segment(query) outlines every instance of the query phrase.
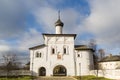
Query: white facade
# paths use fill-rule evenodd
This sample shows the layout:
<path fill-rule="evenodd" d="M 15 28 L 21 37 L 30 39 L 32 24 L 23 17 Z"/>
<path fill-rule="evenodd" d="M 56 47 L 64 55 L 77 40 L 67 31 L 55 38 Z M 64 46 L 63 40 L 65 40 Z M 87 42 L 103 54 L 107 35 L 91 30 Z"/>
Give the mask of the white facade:
<path fill-rule="evenodd" d="M 109 70 L 111 70 L 120 69 L 120 61 L 110 61 L 106 62 L 100 62 L 99 65 L 100 69 Z"/>
<path fill-rule="evenodd" d="M 111 55 L 107 56 L 102 59 L 101 60 L 99 63 L 99 69 L 106 70 L 113 70 L 120 69 L 120 56 L 119 55 L 115 55 L 109 54 Z"/>
<path fill-rule="evenodd" d="M 56 23 L 55 25 L 56 27 L 56 34 L 43 34 L 44 42 L 44 44 L 43 45 L 39 45 L 28 49 L 30 49 L 30 70 L 32 73 L 32 75 L 37 76 L 70 76 L 87 75 L 89 75 L 90 69 L 91 71 L 94 67 L 93 58 L 93 49 L 89 48 L 86 46 L 77 45 L 77 47 L 74 43 L 74 39 L 75 41 L 76 34 L 62 34 L 63 23 L 59 19 Z"/>

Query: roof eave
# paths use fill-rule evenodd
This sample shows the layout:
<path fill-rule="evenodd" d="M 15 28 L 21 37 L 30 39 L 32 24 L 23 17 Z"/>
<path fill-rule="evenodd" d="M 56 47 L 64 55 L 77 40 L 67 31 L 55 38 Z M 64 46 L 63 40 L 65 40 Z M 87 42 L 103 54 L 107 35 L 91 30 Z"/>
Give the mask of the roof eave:
<path fill-rule="evenodd" d="M 29 48 L 29 50 L 39 49 L 37 48 L 45 47 L 45 44 L 41 44 L 43 45 L 39 45 Z"/>
<path fill-rule="evenodd" d="M 69 36 L 67 35 L 72 36 L 74 36 L 74 40 L 76 38 L 76 34 L 50 34 L 44 33 L 42 34 L 44 39 L 46 38 L 43 36 L 48 35 L 56 35 L 61 36 L 62 35 Z"/>

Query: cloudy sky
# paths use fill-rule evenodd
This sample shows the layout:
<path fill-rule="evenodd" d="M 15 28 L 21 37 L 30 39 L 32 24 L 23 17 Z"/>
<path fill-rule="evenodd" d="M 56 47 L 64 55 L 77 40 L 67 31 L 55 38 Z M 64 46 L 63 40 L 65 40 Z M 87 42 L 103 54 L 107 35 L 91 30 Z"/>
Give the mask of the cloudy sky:
<path fill-rule="evenodd" d="M 42 33 L 55 33 L 55 28 L 54 24 L 55 22 L 58 18 L 58 10 L 62 11 L 61 12 L 61 19 L 64 23 L 65 24 L 63 29 L 64 33 L 73 33 L 77 34 L 77 38 L 76 39 L 75 44 L 88 44 L 89 40 L 91 39 L 95 39 L 97 43 L 97 47 L 105 49 L 106 53 L 109 54 L 107 53 L 119 54 L 120 52 L 120 21 L 120 0 L 0 0 L 0 54 L 2 54 L 7 51 L 14 51 L 18 54 L 24 56 L 28 56 L 29 58 L 29 52 L 28 48 L 32 47 L 33 46 L 39 45 L 43 43 Z"/>

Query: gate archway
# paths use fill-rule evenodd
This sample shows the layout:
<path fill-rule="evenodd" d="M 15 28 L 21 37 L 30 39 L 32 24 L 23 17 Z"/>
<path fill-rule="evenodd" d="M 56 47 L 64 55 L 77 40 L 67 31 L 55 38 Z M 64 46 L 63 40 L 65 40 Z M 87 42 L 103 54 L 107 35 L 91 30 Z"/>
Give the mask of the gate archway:
<path fill-rule="evenodd" d="M 42 66 L 39 70 L 39 76 L 46 76 L 46 69 L 43 67 Z"/>
<path fill-rule="evenodd" d="M 56 65 L 58 66 L 54 67 L 53 72 L 53 76 L 66 76 L 67 74 L 67 69 L 62 65 Z"/>

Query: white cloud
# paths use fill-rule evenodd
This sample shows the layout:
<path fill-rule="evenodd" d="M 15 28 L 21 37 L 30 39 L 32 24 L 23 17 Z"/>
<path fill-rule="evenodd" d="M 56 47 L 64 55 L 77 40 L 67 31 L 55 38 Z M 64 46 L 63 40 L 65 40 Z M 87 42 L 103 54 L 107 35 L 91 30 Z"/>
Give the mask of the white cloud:
<path fill-rule="evenodd" d="M 11 49 L 10 46 L 4 45 L 0 45 L 0 52 L 7 51 L 9 51 Z"/>
<path fill-rule="evenodd" d="M 28 50 L 28 48 L 38 45 L 42 44 L 43 43 L 42 34 L 40 32 L 33 28 L 29 29 L 29 32 L 26 32 L 19 41 L 18 44 L 19 45 L 18 50 L 20 51 L 27 52 Z"/>
<path fill-rule="evenodd" d="M 64 0 L 60 1 L 62 0 L 57 1 L 51 0 L 47 1 L 43 0 L 35 0 L 37 1 L 31 0 L 18 0 L 20 1 L 12 0 L 13 1 L 5 0 L 0 0 L 0 39 L 3 39 L 3 43 L 2 44 L 4 48 L 3 50 L 9 50 L 10 44 L 7 43 L 9 42 L 4 42 L 5 38 L 18 37 L 19 37 L 18 44 L 15 46 L 14 47 L 20 51 L 25 50 L 25 51 L 30 47 L 36 45 L 41 44 L 43 39 L 40 32 L 36 29 L 34 28 L 30 28 L 27 33 L 26 31 L 26 27 L 25 20 L 26 15 L 29 12 L 33 13 L 33 15 L 35 18 L 35 19 L 42 28 L 44 32 L 49 33 L 55 33 L 55 28 L 54 24 L 55 22 L 58 18 L 58 10 L 55 6 L 58 4 L 63 2 Z M 98 43 L 102 45 L 106 45 L 112 47 L 120 47 L 119 44 L 120 46 L 120 30 L 120 21 L 120 4 L 119 6 L 120 0 L 91 0 L 89 1 L 91 13 L 86 17 L 80 14 L 80 12 L 73 8 L 65 8 L 62 10 L 61 11 L 61 19 L 64 23 L 65 24 L 63 29 L 64 31 L 64 33 L 72 33 L 83 34 L 86 32 L 93 34 L 96 38 Z M 81 40 L 79 39 L 78 39 L 79 41 Z M 1 40 L 0 43 L 2 42 Z M 51 5 L 52 3 L 52 7 Z"/>
<path fill-rule="evenodd" d="M 21 1 L 17 1 L 13 0 L 12 1 L 6 0 L 0 0 L 0 39 L 8 38 L 15 37 L 19 37 L 17 36 L 23 33 L 21 32 L 23 32 L 25 28 L 25 23 L 24 25 L 25 21 L 26 8 L 23 8 L 24 4 L 22 7 L 19 3 Z"/>
<path fill-rule="evenodd" d="M 57 3 L 62 2 L 61 0 L 57 1 L 49 0 L 49 2 L 48 1 L 42 0 L 16 0 L 18 1 L 14 0 L 10 0 L 12 1 L 6 0 L 0 0 L 0 39 L 1 47 L 3 46 L 4 49 L 1 50 L 4 51 L 9 50 L 9 46 L 12 50 L 16 49 L 14 50 L 19 50 L 21 52 L 22 50 L 26 50 L 25 51 L 30 47 L 34 45 L 37 45 L 42 42 L 42 37 L 40 32 L 35 29 L 29 29 L 29 27 L 30 26 L 26 25 L 26 18 L 28 14 L 33 12 L 39 9 L 41 8 L 39 7 L 45 7 L 45 6 L 49 7 L 51 5 L 48 3 L 50 3 L 54 5 L 59 4 Z M 49 14 L 46 14 L 51 16 L 49 20 L 47 21 L 51 23 L 52 19 L 51 17 L 56 15 L 53 14 L 57 14 L 56 10 L 55 13 L 50 15 L 51 14 L 47 13 Z M 42 9 L 42 14 L 41 14 L 42 16 L 40 18 L 42 17 L 44 23 L 44 18 L 45 18 L 47 17 L 43 15 L 47 12 L 43 10 Z M 46 31 L 48 30 L 46 30 L 48 28 L 51 29 L 52 32 L 53 29 L 55 27 L 53 26 L 50 27 L 54 27 L 52 28 L 46 27 L 46 28 L 46 29 L 44 28 Z M 12 41 L 11 43 L 12 39 L 16 39 L 14 43 Z M 39 13 L 39 11 L 37 15 L 41 15 Z M 49 11 L 51 10 L 47 11 L 50 12 Z M 53 21 L 55 21 L 54 19 Z M 54 25 L 53 23 L 52 25 Z"/>
<path fill-rule="evenodd" d="M 24 33 L 27 27 L 26 23 L 28 15 L 36 9 L 37 9 L 42 6 L 48 6 L 48 3 L 46 1 L 42 0 L 0 0 L 0 39 L 4 39 L 9 38 L 20 37 L 18 36 L 23 34 L 21 33 Z"/>
<path fill-rule="evenodd" d="M 53 9 L 55 8 L 49 8 L 51 7 L 47 8 L 49 7 L 43 7 L 37 10 L 32 14 L 34 14 L 37 21 L 41 26 L 42 24 L 42 27 L 47 33 L 55 31 L 53 29 L 55 28 L 54 24 L 57 18 L 56 19 L 57 15 L 57 10 Z"/>
<path fill-rule="evenodd" d="M 120 40 L 119 42 L 120 36 L 120 21 L 119 23 L 120 19 L 120 4 L 119 6 L 120 0 L 91 0 L 93 1 L 88 1 L 90 2 L 90 6 L 91 12 L 90 14 L 86 19 L 84 23 L 84 25 L 88 32 L 90 32 L 95 35 L 99 44 L 105 45 L 109 47 L 120 47 L 119 44 L 120 46 Z"/>
<path fill-rule="evenodd" d="M 35 15 L 37 22 L 41 25 L 42 23 L 43 27 L 41 28 L 43 28 L 45 32 L 50 33 L 55 33 L 55 23 L 58 19 L 58 10 L 54 8 L 49 6 L 50 7 L 43 7 L 35 11 L 34 15 Z M 80 33 L 81 29 L 80 30 L 79 32 L 77 28 L 77 27 L 81 27 L 76 25 L 78 24 L 76 23 L 80 22 L 77 20 L 80 20 L 81 16 L 77 11 L 72 8 L 67 8 L 63 10 L 61 10 L 60 17 L 61 15 L 61 20 L 64 24 L 64 28 L 63 26 L 64 29 L 63 29 L 65 33 Z M 70 31 L 72 28 L 72 32 Z"/>
<path fill-rule="evenodd" d="M 61 13 L 61 14 L 64 24 L 64 32 L 67 33 L 80 33 L 80 31 L 78 31 L 78 24 L 76 24 L 80 22 L 77 20 L 80 20 L 80 15 L 81 17 L 80 13 L 78 13 L 75 9 L 71 8 L 68 8 L 64 9 Z M 71 30 L 72 30 L 72 31 L 71 32 Z"/>

